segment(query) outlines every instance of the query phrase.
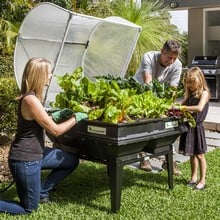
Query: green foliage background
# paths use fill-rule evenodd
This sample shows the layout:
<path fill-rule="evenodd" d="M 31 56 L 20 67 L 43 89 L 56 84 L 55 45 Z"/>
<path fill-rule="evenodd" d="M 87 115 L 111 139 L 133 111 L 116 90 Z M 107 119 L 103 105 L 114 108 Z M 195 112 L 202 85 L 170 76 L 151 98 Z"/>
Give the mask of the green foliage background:
<path fill-rule="evenodd" d="M 13 66 L 13 56 L 11 55 L 4 55 L 0 54 L 0 77 L 13 77 L 14 79 Z"/>
<path fill-rule="evenodd" d="M 8 134 L 10 134 L 14 133 L 16 126 L 16 117 L 17 113 L 16 110 L 17 106 L 17 102 L 15 100 L 15 94 L 18 94 L 17 84 L 16 83 L 14 79 L 14 78 L 9 77 L 5 78 L 6 77 L 1 77 L 0 80 L 0 127 L 0 132 L 4 132 Z"/>
<path fill-rule="evenodd" d="M 15 100 L 15 99 L 18 94 L 18 89 L 13 73 L 13 57 L 8 55 L 0 55 L 0 132 L 4 132 L 8 134 L 12 134 L 15 131 L 16 127 L 16 110 L 17 104 Z"/>

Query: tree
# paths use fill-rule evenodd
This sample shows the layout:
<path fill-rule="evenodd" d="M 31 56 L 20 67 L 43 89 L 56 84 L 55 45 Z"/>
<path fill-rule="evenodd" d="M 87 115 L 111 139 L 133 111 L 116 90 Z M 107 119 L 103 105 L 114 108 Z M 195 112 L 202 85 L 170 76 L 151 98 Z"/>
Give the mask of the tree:
<path fill-rule="evenodd" d="M 155 50 L 160 50 L 164 42 L 168 39 L 175 39 L 181 42 L 185 42 L 182 35 L 178 31 L 177 27 L 170 23 L 171 16 L 169 13 L 167 6 L 164 5 L 162 1 L 156 0 L 148 0 L 142 1 L 142 4 L 136 4 L 136 1 L 132 0 L 111 0 L 113 1 L 103 0 L 95 1 L 89 0 L 81 0 L 80 9 L 81 13 L 87 14 L 99 17 L 118 16 L 123 18 L 136 24 L 142 27 L 142 30 L 139 37 L 136 48 L 133 54 L 130 64 L 128 68 L 128 75 L 133 75 L 136 71 L 140 62 L 141 58 L 146 51 Z M 184 56 L 180 57 L 182 61 L 186 60 Z"/>
<path fill-rule="evenodd" d="M 12 54 L 14 50 L 15 42 L 20 26 L 27 13 L 37 4 L 41 2 L 46 2 L 46 1 L 44 0 L 12 0 L 10 1 L 0 0 L 0 49 L 0 53 Z M 73 5 L 71 0 L 53 0 L 49 1 L 47 0 L 48 3 L 49 2 L 51 2 L 60 6 L 64 8 L 71 9 Z"/>
<path fill-rule="evenodd" d="M 16 37 L 17 36 L 20 25 L 26 14 L 31 8 L 35 5 L 32 0 L 14 0 L 10 1 L 0 0 L 0 52 L 2 53 L 11 54 L 13 53 Z"/>
<path fill-rule="evenodd" d="M 113 1 L 112 7 L 113 15 L 122 17 L 142 27 L 142 31 L 140 34 L 138 42 L 130 63 L 128 71 L 130 75 L 134 74 L 140 62 L 141 58 L 146 51 L 153 50 L 160 50 L 164 42 L 168 39 L 174 39 L 181 40 L 181 36 L 178 31 L 176 26 L 171 24 L 170 21 L 171 15 L 169 14 L 168 10 L 161 1 L 157 0 L 152 0 L 144 1 L 141 5 L 141 7 L 132 0 L 128 1 L 120 0 L 116 0 L 118 1 Z"/>

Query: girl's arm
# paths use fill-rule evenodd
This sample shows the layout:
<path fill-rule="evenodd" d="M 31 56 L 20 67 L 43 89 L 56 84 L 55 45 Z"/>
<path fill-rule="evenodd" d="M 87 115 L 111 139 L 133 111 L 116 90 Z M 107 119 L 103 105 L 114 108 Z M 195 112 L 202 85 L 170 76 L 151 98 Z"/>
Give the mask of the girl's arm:
<path fill-rule="evenodd" d="M 185 105 L 186 101 L 186 98 L 184 98 L 181 103 L 181 105 Z"/>
<path fill-rule="evenodd" d="M 21 107 L 23 117 L 28 120 L 34 120 L 40 125 L 48 132 L 54 136 L 58 136 L 61 135 L 67 131 L 71 128 L 77 123 L 75 117 L 72 117 L 64 122 L 60 123 L 61 124 L 56 124 L 49 115 L 48 115 L 43 106 L 37 98 L 33 95 L 27 95 L 22 101 L 22 109 Z"/>
<path fill-rule="evenodd" d="M 209 95 L 207 91 L 203 91 L 203 93 L 202 94 L 199 102 L 198 105 L 190 106 L 184 106 L 184 109 L 188 111 L 197 112 L 201 112 L 203 109 L 205 105 L 209 100 Z M 184 105 L 183 101 L 182 104 Z"/>

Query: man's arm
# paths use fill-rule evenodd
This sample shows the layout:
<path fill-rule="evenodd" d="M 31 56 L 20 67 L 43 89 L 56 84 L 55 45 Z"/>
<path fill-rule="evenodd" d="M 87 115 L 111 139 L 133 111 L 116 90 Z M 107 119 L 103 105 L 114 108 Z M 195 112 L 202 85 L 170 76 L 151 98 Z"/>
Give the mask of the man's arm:
<path fill-rule="evenodd" d="M 174 66 L 173 71 L 172 69 L 171 77 L 169 82 L 170 86 L 177 87 L 179 84 L 182 72 L 182 63 L 178 60 L 177 60 L 175 65 Z"/>
<path fill-rule="evenodd" d="M 152 74 L 145 72 L 143 75 L 143 82 L 147 84 L 148 83 L 152 82 Z"/>
<path fill-rule="evenodd" d="M 143 82 L 145 83 L 149 83 L 153 81 L 153 77 L 152 74 L 153 74 L 152 72 L 155 67 L 154 63 L 153 59 L 154 61 L 154 53 L 152 52 L 147 52 L 149 53 L 145 53 L 142 60 L 142 66 L 143 74 L 142 72 Z"/>
<path fill-rule="evenodd" d="M 138 82 L 143 83 L 149 83 L 153 80 L 152 65 L 154 64 L 152 64 L 154 57 L 154 52 L 148 52 L 143 55 L 140 66 L 135 74 L 135 78 Z"/>

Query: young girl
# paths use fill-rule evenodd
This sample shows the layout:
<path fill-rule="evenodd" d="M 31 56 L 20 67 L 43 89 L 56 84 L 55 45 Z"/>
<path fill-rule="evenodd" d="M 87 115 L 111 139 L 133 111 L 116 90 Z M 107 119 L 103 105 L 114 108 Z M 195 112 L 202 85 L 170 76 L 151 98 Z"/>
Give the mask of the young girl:
<path fill-rule="evenodd" d="M 203 190 L 206 185 L 206 160 L 204 155 L 207 150 L 207 146 L 205 136 L 205 132 L 204 128 L 203 123 L 206 117 L 208 111 L 209 105 L 210 92 L 205 79 L 204 75 L 201 70 L 197 67 L 193 67 L 188 70 L 183 79 L 184 88 L 185 90 L 184 99 L 182 102 L 182 108 L 187 111 L 191 112 L 196 121 L 196 128 L 189 127 L 188 132 L 182 134 L 180 138 L 179 148 L 179 152 L 190 157 L 191 173 L 191 177 L 186 186 L 192 187 L 196 190 Z M 198 179 L 198 169 L 199 167 L 200 175 Z"/>

